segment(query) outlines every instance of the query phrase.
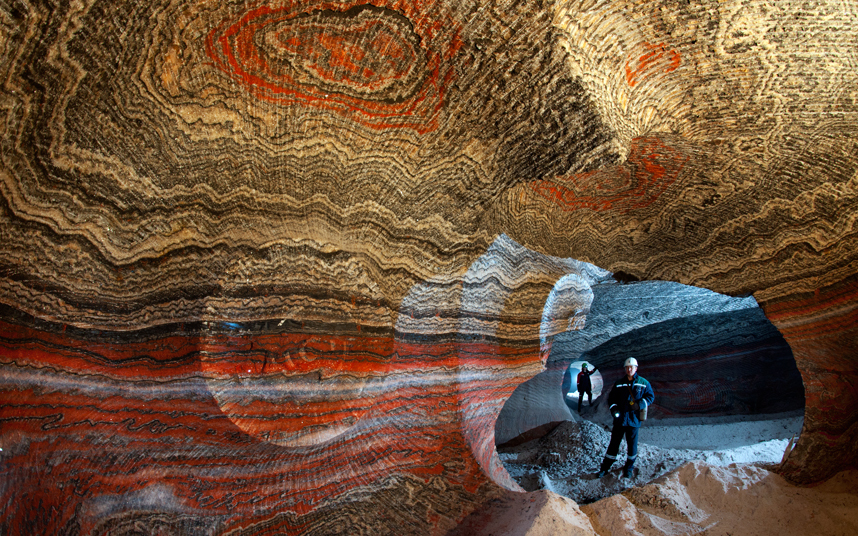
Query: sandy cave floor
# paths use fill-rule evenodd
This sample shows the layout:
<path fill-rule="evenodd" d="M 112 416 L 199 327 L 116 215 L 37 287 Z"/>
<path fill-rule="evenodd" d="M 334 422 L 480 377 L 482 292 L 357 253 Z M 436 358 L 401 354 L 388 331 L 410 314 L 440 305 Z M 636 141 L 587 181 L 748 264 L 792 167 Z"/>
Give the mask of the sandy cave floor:
<path fill-rule="evenodd" d="M 464 520 L 449 536 L 730 536 L 855 536 L 858 532 L 858 470 L 843 471 L 827 481 L 812 487 L 800 487 L 791 484 L 778 475 L 755 464 L 732 463 L 726 466 L 711 465 L 701 461 L 691 461 L 645 485 L 630 488 L 618 494 L 581 506 L 571 499 L 547 490 L 510 494 L 489 504 Z"/>
<path fill-rule="evenodd" d="M 497 452 L 510 474 L 528 493 L 514 493 L 487 506 L 464 521 L 451 535 L 582 536 L 802 536 L 809 534 L 832 536 L 853 536 L 858 534 L 858 470 L 845 470 L 829 480 L 810 487 L 793 486 L 775 472 L 791 439 L 797 439 L 803 424 L 802 412 L 762 416 L 738 416 L 650 420 L 640 430 L 638 461 L 633 479 L 620 478 L 625 458 L 625 442 L 621 444 L 619 459 L 608 475 L 600 479 L 594 477 L 609 442 L 610 416 L 598 403 L 584 409 L 584 417 L 592 420 L 566 421 L 545 436 L 514 447 L 500 447 Z"/>
<path fill-rule="evenodd" d="M 527 491 L 546 490 L 568 497 L 582 505 L 620 493 L 627 489 L 646 484 L 689 462 L 698 461 L 714 466 L 727 466 L 731 464 L 751 464 L 770 471 L 777 468 L 792 437 L 798 437 L 804 419 L 799 413 L 758 418 L 744 417 L 647 421 L 640 431 L 638 456 L 633 479 L 621 478 L 622 467 L 625 462 L 625 441 L 621 444 L 619 457 L 609 474 L 599 480 L 595 475 L 606 451 L 610 435 L 608 425 L 585 420 L 580 422 L 566 421 L 545 436 L 514 447 L 499 447 L 498 453 L 511 476 Z M 610 420 L 595 408 L 585 408 L 585 415 L 598 421 Z"/>
<path fill-rule="evenodd" d="M 508 471 L 529 493 L 513 493 L 490 503 L 464 520 L 449 536 L 677 536 L 692 535 L 715 536 L 855 536 L 858 532 L 858 471 L 848 469 L 821 483 L 808 487 L 792 485 L 775 472 L 792 437 L 797 439 L 804 420 L 800 412 L 775 415 L 692 418 L 647 421 L 641 430 L 638 461 L 633 479 L 620 478 L 626 444 L 622 443 L 619 458 L 610 474 L 598 480 L 595 475 L 608 443 L 610 416 L 597 406 L 584 409 L 584 416 L 596 421 L 566 421 L 543 437 L 514 447 L 498 447 L 498 452 Z"/>

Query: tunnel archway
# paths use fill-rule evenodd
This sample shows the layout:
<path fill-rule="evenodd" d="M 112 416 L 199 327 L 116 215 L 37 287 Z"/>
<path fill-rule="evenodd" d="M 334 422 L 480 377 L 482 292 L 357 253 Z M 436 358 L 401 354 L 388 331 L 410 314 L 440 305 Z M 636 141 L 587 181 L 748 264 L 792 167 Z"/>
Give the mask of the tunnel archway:
<path fill-rule="evenodd" d="M 697 440 L 686 438 L 685 448 L 698 444 L 717 450 L 702 422 L 724 427 L 732 423 L 742 424 L 741 438 L 732 437 L 724 442 L 725 448 L 784 440 L 783 435 L 798 437 L 805 407 L 802 379 L 789 346 L 752 297 L 736 298 L 675 283 L 656 281 L 623 282 L 610 281 L 592 286 L 594 297 L 584 327 L 556 335 L 546 370 L 513 393 L 501 413 L 502 419 L 519 410 L 529 415 L 533 429 L 499 444 L 505 452 L 529 442 L 534 445 L 543 439 L 551 444 L 550 450 L 563 450 L 551 436 L 561 425 L 552 406 L 543 421 L 535 417 L 534 404 L 565 404 L 571 423 L 591 422 L 608 429 L 612 421 L 605 403 L 610 385 L 623 375 L 622 364 L 626 357 L 635 356 L 640 364 L 639 373 L 652 382 L 657 397 L 645 425 L 687 427 L 685 434 L 701 434 Z M 598 387 L 603 388 L 592 409 L 584 404 L 579 415 L 576 397 L 566 396 L 575 392 L 575 376 L 585 361 L 601 375 Z M 528 490 L 541 489 L 550 478 L 534 479 L 531 474 L 518 481 Z M 555 389 L 559 396 L 541 398 L 533 394 L 538 389 Z M 777 421 L 780 429 L 770 431 L 762 422 Z M 769 459 L 775 446 L 768 445 L 769 452 L 753 455 Z M 562 429 L 575 438 L 575 423 Z M 550 464 L 558 462 L 553 458 L 538 458 Z M 732 434 L 739 425 L 721 430 Z M 496 432 L 507 428 L 499 423 Z"/>
<path fill-rule="evenodd" d="M 582 395 L 587 401 L 590 406 L 594 400 L 597 400 L 602 393 L 604 383 L 601 372 L 594 368 L 592 364 L 586 361 L 576 361 L 569 364 L 566 372 L 564 372 L 564 379 L 561 387 L 561 391 L 567 404 L 572 411 L 578 411 L 579 405 L 582 401 Z M 578 376 L 583 370 L 583 365 L 587 365 L 590 372 L 591 389 L 589 398 L 586 394 L 578 392 L 577 380 Z"/>

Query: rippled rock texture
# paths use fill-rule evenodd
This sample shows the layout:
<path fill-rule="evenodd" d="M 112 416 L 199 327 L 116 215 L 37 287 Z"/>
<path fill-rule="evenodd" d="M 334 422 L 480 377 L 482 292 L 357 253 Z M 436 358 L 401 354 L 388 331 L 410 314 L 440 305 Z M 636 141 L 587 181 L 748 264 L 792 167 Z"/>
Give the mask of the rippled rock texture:
<path fill-rule="evenodd" d="M 858 430 L 856 186 L 858 89 L 854 40 L 858 25 L 854 2 L 669 1 L 448 2 L 440 1 L 135 2 L 84 0 L 73 2 L 7 2 L 0 6 L 0 452 L 3 533 L 116 533 L 145 530 L 181 533 L 444 533 L 478 505 L 515 487 L 494 454 L 493 422 L 513 388 L 542 369 L 556 335 L 585 326 L 594 290 L 609 273 L 569 259 L 580 259 L 629 278 L 670 280 L 736 295 L 753 293 L 791 348 L 803 377 L 808 405 L 804 432 L 785 469 L 791 479 L 810 483 L 854 463 Z"/>

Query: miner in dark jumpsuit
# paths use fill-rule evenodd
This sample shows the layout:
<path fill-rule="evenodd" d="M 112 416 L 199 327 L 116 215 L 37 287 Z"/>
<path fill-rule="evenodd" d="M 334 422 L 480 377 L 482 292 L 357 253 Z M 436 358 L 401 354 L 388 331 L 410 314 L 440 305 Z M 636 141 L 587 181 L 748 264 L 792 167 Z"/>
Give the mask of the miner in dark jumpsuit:
<path fill-rule="evenodd" d="M 608 399 L 609 409 L 614 418 L 610 442 L 603 461 L 596 477 L 600 478 L 605 475 L 616 460 L 621 440 L 625 436 L 627 447 L 627 458 L 623 472 L 623 478 L 631 478 L 637 455 L 637 440 L 641 420 L 645 419 L 647 410 L 654 400 L 654 392 L 649 382 L 637 374 L 638 364 L 636 358 L 629 358 L 624 362 L 625 376 L 614 383 Z"/>
<path fill-rule="evenodd" d="M 583 398 L 585 393 L 588 397 L 588 402 L 591 407 L 592 405 L 592 385 L 590 376 L 596 372 L 595 368 L 591 371 L 588 370 L 588 366 L 586 363 L 582 365 L 582 369 L 576 378 L 576 384 L 579 395 L 578 404 L 578 411 L 580 414 L 582 407 Z"/>

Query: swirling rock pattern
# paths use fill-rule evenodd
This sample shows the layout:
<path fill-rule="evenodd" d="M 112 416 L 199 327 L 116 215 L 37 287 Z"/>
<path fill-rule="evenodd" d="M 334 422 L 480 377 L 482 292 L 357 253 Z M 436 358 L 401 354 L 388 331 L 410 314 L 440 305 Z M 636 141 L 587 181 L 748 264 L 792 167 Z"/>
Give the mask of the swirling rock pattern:
<path fill-rule="evenodd" d="M 219 2 L 185 0 L 37 2 L 0 5 L 0 321 L 0 454 L 3 533 L 117 533 L 137 530 L 213 533 L 444 533 L 483 501 L 515 488 L 493 454 L 493 420 L 515 386 L 540 370 L 561 330 L 581 325 L 593 275 L 556 259 L 579 259 L 639 278 L 671 280 L 733 294 L 754 294 L 790 344 L 808 389 L 806 429 L 786 471 L 795 480 L 814 481 L 856 461 L 854 450 L 855 398 L 856 154 L 856 6 L 850 2 L 695 1 L 691 3 L 567 0 L 552 3 L 430 0 Z M 577 296 L 568 310 L 554 295 Z"/>
<path fill-rule="evenodd" d="M 206 52 L 218 68 L 259 98 L 284 106 L 303 104 L 328 108 L 374 128 L 408 127 L 423 133 L 436 127 L 436 115 L 443 103 L 444 92 L 453 80 L 452 63 L 442 61 L 455 55 L 462 44 L 453 21 L 449 20 L 444 32 L 439 32 L 439 21 L 433 19 L 431 27 L 411 6 L 403 5 L 404 13 L 370 5 L 357 5 L 346 10 L 317 8 L 311 11 L 287 4 L 280 6 L 261 6 L 223 22 L 206 37 Z"/>

